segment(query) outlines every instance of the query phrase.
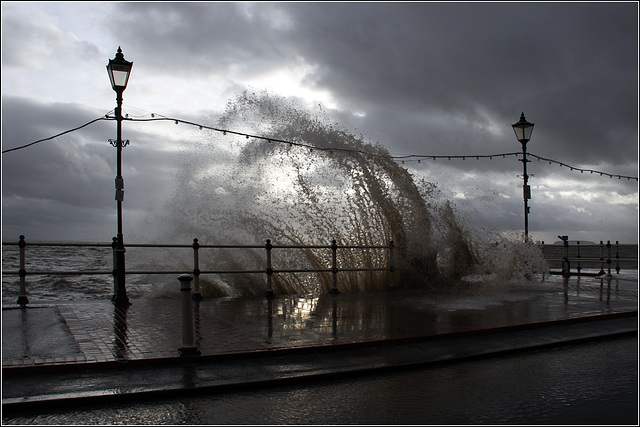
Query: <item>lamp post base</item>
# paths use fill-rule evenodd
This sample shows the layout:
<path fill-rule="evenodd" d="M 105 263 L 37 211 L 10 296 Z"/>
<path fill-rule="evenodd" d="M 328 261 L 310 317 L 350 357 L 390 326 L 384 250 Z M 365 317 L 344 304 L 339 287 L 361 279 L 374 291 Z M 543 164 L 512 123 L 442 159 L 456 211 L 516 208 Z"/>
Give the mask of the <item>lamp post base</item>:
<path fill-rule="evenodd" d="M 117 295 L 112 297 L 112 301 L 114 305 L 119 305 L 117 306 L 125 305 L 129 306 L 132 305 L 132 304 L 126 296 L 122 297 L 118 297 Z"/>
<path fill-rule="evenodd" d="M 182 347 L 178 349 L 180 356 L 197 356 L 201 355 L 201 354 L 200 350 L 196 347 L 192 347 L 186 348 Z"/>

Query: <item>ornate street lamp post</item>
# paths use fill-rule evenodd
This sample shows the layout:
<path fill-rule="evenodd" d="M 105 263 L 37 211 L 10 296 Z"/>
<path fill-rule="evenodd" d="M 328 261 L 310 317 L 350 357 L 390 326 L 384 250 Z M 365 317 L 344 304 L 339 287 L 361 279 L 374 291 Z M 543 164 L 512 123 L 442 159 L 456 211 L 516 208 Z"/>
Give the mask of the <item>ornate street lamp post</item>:
<path fill-rule="evenodd" d="M 529 210 L 528 201 L 531 197 L 531 192 L 529 184 L 528 186 L 527 164 L 528 160 L 527 159 L 526 144 L 530 139 L 534 127 L 534 123 L 531 123 L 526 120 L 524 113 L 522 113 L 519 121 L 512 125 L 517 138 L 521 144 L 523 153 L 522 159 L 523 165 L 523 178 L 524 182 L 523 187 L 524 211 L 525 225 L 524 234 L 526 243 L 529 235 L 528 218 Z"/>
<path fill-rule="evenodd" d="M 122 148 L 127 145 L 129 141 L 123 142 L 121 135 L 122 121 L 122 93 L 126 89 L 133 62 L 126 61 L 120 47 L 119 47 L 114 59 L 110 59 L 107 68 L 108 73 L 112 87 L 117 95 L 117 106 L 114 112 L 117 123 L 117 140 L 109 140 L 111 144 L 117 148 L 117 171 L 115 181 L 115 198 L 117 202 L 117 232 L 115 254 L 116 252 L 116 291 L 112 299 L 115 304 L 130 304 L 126 291 L 125 274 L 125 251 L 123 239 L 122 224 L 122 203 L 124 199 L 124 183 L 122 175 L 121 158 Z"/>

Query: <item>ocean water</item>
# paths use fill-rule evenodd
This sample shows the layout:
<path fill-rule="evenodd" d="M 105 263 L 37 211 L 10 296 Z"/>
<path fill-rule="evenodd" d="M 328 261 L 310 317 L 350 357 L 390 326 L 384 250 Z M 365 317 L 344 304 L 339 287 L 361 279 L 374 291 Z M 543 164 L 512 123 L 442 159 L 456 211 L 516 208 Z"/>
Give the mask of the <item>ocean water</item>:
<path fill-rule="evenodd" d="M 26 249 L 26 271 L 55 272 L 96 271 L 96 274 L 48 274 L 26 275 L 26 288 L 30 301 L 57 301 L 110 299 L 114 293 L 114 281 L 111 273 L 113 266 L 113 255 L 110 247 L 44 246 L 28 245 Z M 127 293 L 130 298 L 154 298 L 175 296 L 179 295 L 178 271 L 193 272 L 193 252 L 192 248 L 164 249 L 135 247 L 127 250 L 127 271 L 174 271 L 168 274 L 127 274 Z M 232 287 L 237 281 L 243 287 L 248 276 L 252 276 L 256 294 L 262 294 L 267 290 L 266 274 L 244 274 L 230 275 L 202 274 L 201 279 L 201 293 L 206 297 L 244 296 Z M 2 304 L 15 304 L 19 294 L 19 251 L 16 245 L 4 245 L 2 252 Z M 470 289 L 479 283 L 488 286 L 495 286 L 496 281 L 505 282 L 506 278 L 493 274 L 471 275 L 461 278 L 460 285 Z M 613 263 L 612 275 L 613 279 L 638 282 L 638 268 L 624 268 L 617 272 Z M 558 285 L 562 280 L 560 276 L 543 275 L 542 271 L 534 276 L 536 281 Z M 600 270 L 599 264 L 581 268 L 583 273 L 597 274 Z M 245 267 L 265 269 L 267 264 L 259 263 Z M 549 251 L 554 255 L 557 248 L 550 245 Z M 628 256 L 633 253 L 633 246 L 628 247 Z M 310 281 L 314 280 L 313 275 L 307 274 Z M 449 293 L 445 287 L 442 293 Z M 397 283 L 401 288 L 404 283 Z M 341 283 L 340 289 L 345 291 Z"/>
<path fill-rule="evenodd" d="M 64 301 L 110 299 L 114 293 L 114 280 L 111 272 L 113 268 L 113 256 L 111 247 L 45 246 L 26 246 L 25 251 L 25 271 L 50 271 L 54 274 L 42 274 L 26 275 L 26 288 L 29 301 Z M 19 267 L 19 251 L 17 246 L 4 245 L 2 253 L 2 303 L 14 304 L 19 295 L 20 285 L 18 273 Z M 169 285 L 169 277 L 145 275 L 127 275 L 127 292 L 130 298 L 153 297 L 160 294 L 165 285 Z M 96 271 L 96 274 L 69 274 L 59 275 L 54 272 L 72 272 L 75 271 Z M 136 264 L 128 263 L 127 268 L 134 268 Z M 170 277 L 177 283 L 175 274 Z M 150 270 L 154 269 L 147 266 L 143 269 Z"/>

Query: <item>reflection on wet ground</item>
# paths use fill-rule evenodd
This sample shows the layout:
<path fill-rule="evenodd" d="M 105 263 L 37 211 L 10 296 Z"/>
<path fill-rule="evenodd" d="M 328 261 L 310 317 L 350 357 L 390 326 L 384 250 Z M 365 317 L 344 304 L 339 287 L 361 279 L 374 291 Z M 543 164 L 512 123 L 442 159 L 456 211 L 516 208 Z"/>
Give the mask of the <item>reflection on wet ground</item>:
<path fill-rule="evenodd" d="M 199 316 L 204 319 L 222 310 L 230 315 L 224 318 L 247 332 L 259 332 L 271 344 L 312 341 L 339 342 L 351 341 L 355 338 L 369 340 L 421 335 L 497 327 L 592 315 L 604 314 L 637 309 L 637 284 L 613 279 L 557 279 L 526 288 L 492 289 L 472 293 L 449 295 L 427 293 L 420 291 L 403 291 L 333 295 L 314 297 L 287 296 L 272 300 L 254 298 L 210 301 L 198 307 Z"/>
<path fill-rule="evenodd" d="M 464 293 L 448 294 L 409 290 L 319 296 L 279 296 L 275 298 L 218 298 L 192 302 L 195 341 L 203 356 L 236 354 L 210 367 L 180 364 L 163 369 L 148 367 L 149 359 L 177 358 L 181 340 L 181 303 L 175 298 L 133 299 L 131 307 L 115 307 L 110 301 L 31 303 L 28 309 L 3 309 L 3 374 L 3 385 L 13 380 L 13 395 L 3 386 L 3 399 L 34 395 L 36 388 L 44 395 L 49 384 L 60 393 L 75 394 L 79 388 L 108 387 L 109 393 L 126 393 L 143 384 L 166 388 L 173 384 L 181 390 L 197 387 L 196 381 L 254 381 L 257 374 L 283 376 L 328 369 L 344 369 L 385 360 L 399 360 L 421 347 L 420 359 L 430 352 L 449 351 L 445 346 L 432 346 L 430 341 L 411 347 L 390 346 L 383 352 L 379 346 L 333 353 L 333 361 L 312 355 L 298 361 L 298 354 L 257 364 L 254 359 L 237 359 L 237 353 L 324 346 L 426 336 L 628 312 L 638 312 L 638 282 L 613 278 L 554 277 L 525 287 L 489 286 Z M 425 423 L 527 423 L 568 421 L 584 424 L 585 418 L 575 415 L 599 407 L 627 416 L 631 404 L 637 405 L 637 337 L 624 342 L 622 354 L 615 355 L 615 367 L 608 362 L 615 353 L 610 345 L 596 345 L 585 354 L 566 354 L 558 359 L 553 351 L 539 358 L 524 356 L 500 358 L 483 366 L 464 364 L 418 370 L 408 376 L 389 374 L 373 379 L 338 381 L 332 384 L 285 387 L 258 392 L 237 393 L 114 406 L 39 415 L 3 418 L 3 423 L 83 424 L 124 423 L 156 424 L 169 423 L 211 424 L 258 423 L 362 423 L 366 424 Z M 487 336 L 460 336 L 450 340 L 463 353 L 490 344 Z M 33 371 L 27 376 L 18 368 L 40 366 L 85 367 L 77 372 L 70 370 L 47 376 L 50 384 Z M 506 331 L 496 342 L 502 345 L 517 341 L 514 334 Z M 539 408 L 534 412 L 510 411 L 511 407 L 528 407 L 533 404 Z M 110 362 L 135 368 L 117 370 L 114 364 L 94 362 Z M 549 395 L 552 390 L 563 390 L 559 395 Z M 567 404 L 573 409 L 567 417 Z"/>
<path fill-rule="evenodd" d="M 196 344 L 203 355 L 268 349 L 324 345 L 419 336 L 523 324 L 636 310 L 638 303 L 638 282 L 610 278 L 570 278 L 552 277 L 541 283 L 518 287 L 492 286 L 461 294 L 428 293 L 423 291 L 399 290 L 382 292 L 324 295 L 318 297 L 282 296 L 272 299 L 258 297 L 205 299 L 193 302 L 193 320 Z M 3 309 L 3 366 L 16 366 L 94 361 L 129 360 L 159 357 L 175 357 L 181 344 L 181 310 L 179 300 L 168 298 L 133 299 L 130 307 L 115 307 L 108 301 L 32 303 L 27 310 Z M 26 355 L 18 343 L 25 337 L 31 337 L 32 344 Z M 45 344 L 55 338 L 58 346 Z"/>
<path fill-rule="evenodd" d="M 638 351 L 637 336 L 482 359 L 359 376 L 268 388 L 260 388 L 234 392 L 201 393 L 195 396 L 149 401 L 86 406 L 36 413 L 24 413 L 2 417 L 5 425 L 32 424 L 63 425 L 92 424 L 134 424 L 157 425 L 161 424 L 254 425 L 333 425 L 476 425 L 481 424 L 516 425 L 638 425 L 637 363 Z"/>

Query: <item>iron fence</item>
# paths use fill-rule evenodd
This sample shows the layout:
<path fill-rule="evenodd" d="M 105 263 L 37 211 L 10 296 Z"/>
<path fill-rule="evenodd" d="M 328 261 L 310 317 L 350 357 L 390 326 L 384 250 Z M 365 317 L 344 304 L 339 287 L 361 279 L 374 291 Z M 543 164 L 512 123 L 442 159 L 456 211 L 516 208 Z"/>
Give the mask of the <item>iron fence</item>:
<path fill-rule="evenodd" d="M 638 269 L 638 244 L 620 244 L 617 240 L 615 243 L 600 241 L 600 244 L 590 243 L 572 242 L 565 240 L 563 244 L 546 245 L 543 241 L 539 246 L 551 270 L 551 273 L 567 275 L 575 274 L 582 275 L 611 275 L 614 269 L 618 275 L 622 269 Z"/>
<path fill-rule="evenodd" d="M 127 270 L 126 275 L 154 275 L 193 274 L 194 289 L 193 298 L 202 299 L 199 280 L 201 275 L 246 274 L 266 274 L 267 287 L 266 294 L 269 298 L 274 296 L 272 278 L 273 274 L 329 273 L 333 276 L 331 293 L 340 293 L 338 289 L 338 272 L 390 272 L 389 287 L 395 288 L 395 273 L 394 244 L 392 240 L 388 245 L 340 245 L 334 240 L 328 245 L 273 245 L 269 239 L 262 245 L 224 245 L 202 244 L 195 237 L 191 244 L 127 244 L 125 248 L 160 248 L 191 249 L 193 253 L 193 269 L 135 270 Z M 27 304 L 26 279 L 27 275 L 112 275 L 114 279 L 114 296 L 117 289 L 117 280 L 115 256 L 116 243 L 115 239 L 110 243 L 37 242 L 28 242 L 21 235 L 18 242 L 2 242 L 3 246 L 19 246 L 19 271 L 2 271 L 3 275 L 18 275 L 20 279 L 20 292 L 17 304 Z M 622 268 L 638 270 L 638 244 L 603 243 L 598 244 L 573 242 L 566 240 L 563 245 L 547 245 L 542 242 L 539 246 L 553 274 L 612 275 L 612 268 L 619 274 Z M 113 270 L 26 270 L 26 250 L 27 246 L 52 247 L 82 247 L 113 248 Z M 200 269 L 200 249 L 230 249 L 265 250 L 266 268 L 254 269 Z M 331 267 L 323 268 L 274 268 L 272 261 L 272 250 L 297 249 L 304 250 L 315 249 L 331 251 Z M 338 251 L 347 249 L 388 251 L 387 264 L 373 267 L 339 266 L 338 259 Z M 597 273 L 593 270 L 600 268 Z"/>
<path fill-rule="evenodd" d="M 272 277 L 275 274 L 318 273 L 331 273 L 333 277 L 333 285 L 330 293 L 339 294 L 338 285 L 338 272 L 365 272 L 386 271 L 390 272 L 389 287 L 395 287 L 394 244 L 392 240 L 388 245 L 339 245 L 335 239 L 328 245 L 274 245 L 269 238 L 264 245 L 224 245 L 200 244 L 196 237 L 191 244 L 127 244 L 124 248 L 176 248 L 191 249 L 193 253 L 193 269 L 137 270 L 127 270 L 125 275 L 155 275 L 192 274 L 194 279 L 194 289 L 193 298 L 198 299 L 202 298 L 199 281 L 201 275 L 246 274 L 265 274 L 267 281 L 266 297 L 274 297 Z M 26 276 L 31 275 L 112 275 L 114 279 L 114 296 L 117 290 L 116 257 L 116 244 L 115 237 L 112 243 L 35 242 L 27 242 L 21 235 L 18 242 L 2 242 L 3 246 L 19 246 L 19 271 L 3 271 L 3 275 L 18 275 L 20 279 L 20 292 L 17 303 L 23 305 L 28 303 L 26 287 Z M 111 247 L 113 252 L 113 270 L 26 270 L 26 250 L 27 246 L 41 247 L 99 247 L 106 248 Z M 253 269 L 231 270 L 217 269 L 201 270 L 199 261 L 200 249 L 265 249 L 266 269 Z M 331 250 L 331 268 L 274 268 L 272 261 L 272 251 L 281 249 L 298 249 L 303 250 L 310 249 Z M 371 250 L 383 250 L 388 251 L 387 264 L 375 267 L 339 266 L 337 251 L 346 249 Z"/>

